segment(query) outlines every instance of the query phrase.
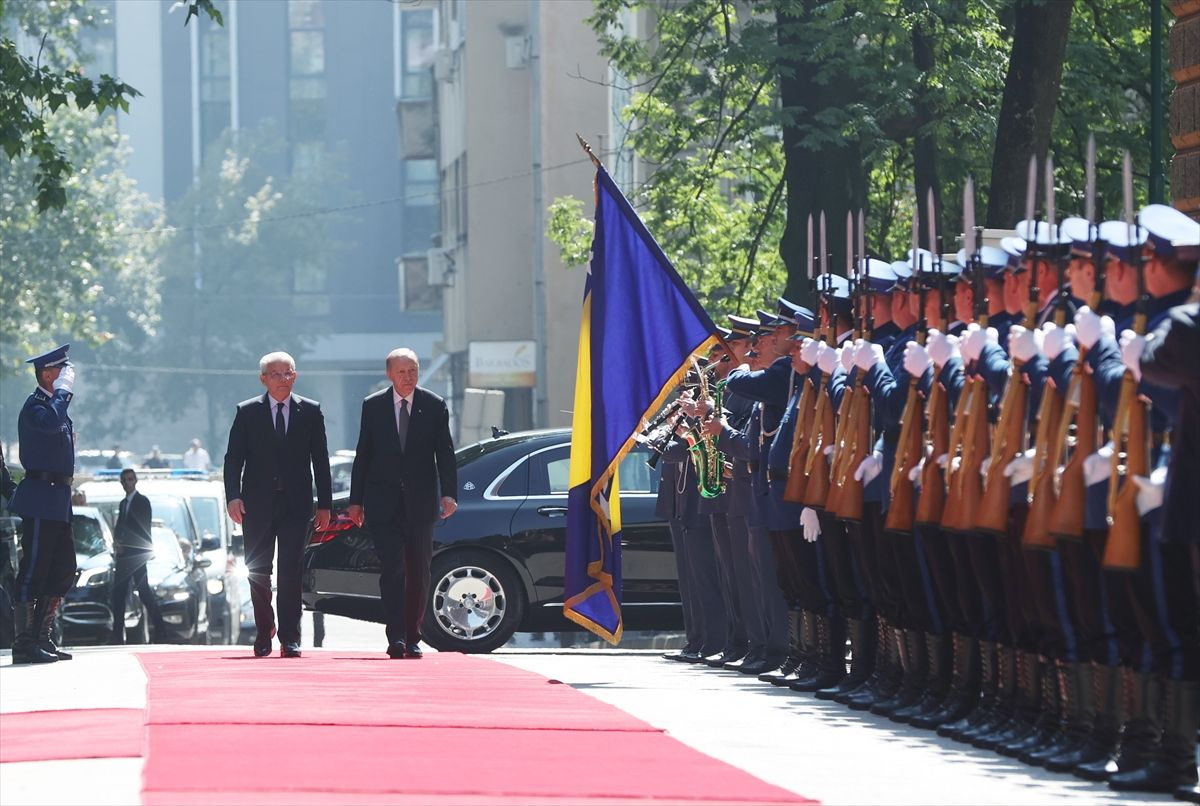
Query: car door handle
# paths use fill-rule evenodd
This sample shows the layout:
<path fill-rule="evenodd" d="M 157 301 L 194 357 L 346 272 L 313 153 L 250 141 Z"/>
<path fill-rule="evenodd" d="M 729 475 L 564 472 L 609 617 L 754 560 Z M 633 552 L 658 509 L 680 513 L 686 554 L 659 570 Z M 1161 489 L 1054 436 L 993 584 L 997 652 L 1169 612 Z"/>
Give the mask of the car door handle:
<path fill-rule="evenodd" d="M 538 507 L 536 511 L 538 514 L 548 517 L 564 517 L 567 513 L 567 507 L 561 506 L 551 506 L 550 505 Z"/>

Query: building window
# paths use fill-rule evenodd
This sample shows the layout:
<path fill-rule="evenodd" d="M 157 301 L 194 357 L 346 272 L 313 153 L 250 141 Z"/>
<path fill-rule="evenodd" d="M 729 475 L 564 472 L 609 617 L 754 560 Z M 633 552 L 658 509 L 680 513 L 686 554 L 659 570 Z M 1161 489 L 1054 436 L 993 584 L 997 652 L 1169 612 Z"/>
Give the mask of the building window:
<path fill-rule="evenodd" d="M 405 205 L 409 207 L 427 207 L 436 205 L 438 194 L 438 174 L 435 160 L 425 159 L 421 160 L 408 160 L 404 161 Z"/>
<path fill-rule="evenodd" d="M 429 265 L 425 255 L 406 256 L 397 261 L 399 271 L 400 310 L 411 311 L 440 311 L 442 306 L 441 287 L 430 284 Z"/>
<path fill-rule="evenodd" d="M 467 175 L 466 166 L 466 154 L 462 154 L 443 169 L 441 176 L 443 205 L 442 212 L 444 243 L 448 246 L 463 246 L 467 241 L 467 192 L 465 187 Z"/>
<path fill-rule="evenodd" d="M 432 67 L 436 50 L 434 40 L 433 13 L 432 9 L 404 11 L 401 15 L 402 46 L 401 63 L 401 97 L 406 98 L 424 98 L 432 96 Z"/>
<path fill-rule="evenodd" d="M 326 94 L 324 16 L 320 0 L 288 0 L 289 41 L 289 97 L 288 138 L 291 146 L 292 172 L 303 173 L 311 172 L 316 166 L 326 134 Z"/>
<path fill-rule="evenodd" d="M 228 30 L 214 22 L 205 15 L 200 15 L 198 21 L 199 73 L 199 92 L 200 132 L 202 161 L 210 145 L 219 139 L 231 124 L 231 77 L 230 44 Z"/>

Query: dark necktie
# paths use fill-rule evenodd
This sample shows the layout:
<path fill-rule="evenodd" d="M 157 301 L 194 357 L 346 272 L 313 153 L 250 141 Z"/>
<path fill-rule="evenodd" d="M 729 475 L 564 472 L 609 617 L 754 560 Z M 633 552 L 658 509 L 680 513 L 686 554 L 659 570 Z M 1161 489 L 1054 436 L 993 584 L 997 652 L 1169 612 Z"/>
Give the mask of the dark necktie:
<path fill-rule="evenodd" d="M 277 408 L 275 420 L 275 429 L 277 437 L 281 440 L 283 440 L 286 434 L 285 422 L 283 412 L 283 403 L 277 403 Z"/>
<path fill-rule="evenodd" d="M 397 428 L 400 444 L 403 451 L 405 449 L 406 439 L 409 422 L 409 418 L 408 403 L 407 399 L 402 399 L 400 409 L 397 418 Z"/>

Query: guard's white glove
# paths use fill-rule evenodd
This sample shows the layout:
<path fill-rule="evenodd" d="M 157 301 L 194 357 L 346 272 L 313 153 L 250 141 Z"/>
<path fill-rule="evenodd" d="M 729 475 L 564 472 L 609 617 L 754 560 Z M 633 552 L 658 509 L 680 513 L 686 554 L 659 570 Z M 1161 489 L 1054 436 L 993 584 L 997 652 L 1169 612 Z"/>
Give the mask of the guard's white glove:
<path fill-rule="evenodd" d="M 882 470 L 882 454 L 878 452 L 874 452 L 864 458 L 855 471 L 854 477 L 856 481 L 861 481 L 864 485 L 868 484 L 878 476 Z"/>
<path fill-rule="evenodd" d="M 1035 329 L 1028 329 L 1020 325 L 1013 325 L 1009 331 L 1009 353 L 1015 359 L 1025 363 L 1033 359 L 1042 349 L 1043 330 Z"/>
<path fill-rule="evenodd" d="M 827 345 L 822 345 L 818 359 L 818 364 L 821 370 L 825 374 L 832 374 L 839 365 L 840 357 L 840 348 L 834 348 Z"/>
<path fill-rule="evenodd" d="M 802 341 L 801 354 L 801 360 L 810 366 L 815 366 L 820 347 L 823 343 L 813 338 L 806 338 Z"/>
<path fill-rule="evenodd" d="M 1133 373 L 1134 379 L 1140 382 L 1141 377 L 1140 360 L 1146 341 L 1145 337 L 1127 329 L 1121 333 L 1120 342 L 1121 355 L 1123 363 Z"/>
<path fill-rule="evenodd" d="M 944 470 L 947 468 L 949 457 L 949 453 L 943 453 L 936 457 L 936 462 L 938 466 Z"/>
<path fill-rule="evenodd" d="M 1031 480 L 1033 473 L 1033 461 L 1035 453 L 1034 449 L 1030 449 L 1009 462 L 1004 471 L 1004 475 L 1010 479 L 1010 483 L 1015 486 Z"/>
<path fill-rule="evenodd" d="M 930 330 L 926 348 L 930 358 L 938 369 L 942 368 L 952 358 L 961 358 L 962 354 L 958 337 L 946 334 L 936 330 Z"/>
<path fill-rule="evenodd" d="M 830 456 L 834 453 L 835 449 L 835 444 L 830 444 L 823 447 L 822 451 L 825 456 Z"/>
<path fill-rule="evenodd" d="M 1077 311 L 1075 319 L 1076 335 L 1079 343 L 1083 348 L 1091 349 L 1103 335 L 1115 339 L 1115 324 L 1111 317 L 1098 315 L 1085 305 Z"/>
<path fill-rule="evenodd" d="M 980 473 L 982 477 L 986 480 L 990 466 L 991 459 L 990 455 L 983 458 L 980 465 Z"/>
<path fill-rule="evenodd" d="M 1107 443 L 1096 452 L 1086 457 L 1083 464 L 1085 486 L 1092 486 L 1110 479 L 1113 448 L 1112 443 Z"/>
<path fill-rule="evenodd" d="M 925 459 L 923 457 L 908 473 L 908 477 L 911 482 L 919 488 L 921 480 L 925 462 Z"/>
<path fill-rule="evenodd" d="M 1049 360 L 1053 360 L 1072 344 L 1077 330 L 1073 324 L 1067 324 L 1062 329 L 1050 322 L 1046 323 L 1043 347 L 1045 354 Z"/>
<path fill-rule="evenodd" d="M 72 395 L 75 381 L 75 372 L 74 367 L 70 365 L 66 365 L 61 369 L 60 373 L 51 386 L 56 391 L 62 390 Z"/>
<path fill-rule="evenodd" d="M 1133 480 L 1138 488 L 1136 503 L 1139 515 L 1143 515 L 1162 506 L 1164 498 L 1164 493 L 1167 470 L 1166 466 L 1154 469 L 1149 477 L 1134 475 Z"/>
<path fill-rule="evenodd" d="M 839 350 L 839 360 L 843 369 L 848 373 L 854 366 L 854 358 L 856 351 L 856 346 L 851 342 L 846 342 Z"/>
<path fill-rule="evenodd" d="M 967 326 L 967 331 L 962 340 L 962 352 L 964 360 L 969 362 L 979 360 L 985 345 L 989 343 L 998 344 L 998 332 L 996 328 L 990 327 L 983 329 L 976 323 L 972 323 Z"/>
<path fill-rule="evenodd" d="M 821 534 L 821 529 L 817 512 L 813 508 L 805 507 L 802 511 L 800 517 L 800 525 L 802 526 L 804 539 L 808 542 L 815 542 Z"/>
<path fill-rule="evenodd" d="M 879 345 L 872 342 L 868 342 L 864 340 L 861 345 L 856 351 L 855 358 L 855 362 L 858 367 L 864 371 L 868 371 L 877 364 L 884 363 L 885 359 L 883 348 Z"/>
<path fill-rule="evenodd" d="M 926 348 L 914 341 L 909 341 L 905 347 L 903 362 L 904 369 L 912 377 L 919 378 L 931 365 L 931 360 Z"/>

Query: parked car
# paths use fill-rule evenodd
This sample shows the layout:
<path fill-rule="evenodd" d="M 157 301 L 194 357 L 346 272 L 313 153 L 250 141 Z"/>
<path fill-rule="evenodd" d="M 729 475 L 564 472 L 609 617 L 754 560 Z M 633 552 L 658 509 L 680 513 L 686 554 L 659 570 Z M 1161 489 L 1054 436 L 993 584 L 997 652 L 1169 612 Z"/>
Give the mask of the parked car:
<path fill-rule="evenodd" d="M 121 612 L 113 613 L 112 602 L 115 563 L 112 534 L 105 517 L 97 507 L 74 505 L 73 510 L 72 529 L 78 571 L 74 585 L 66 595 L 59 615 L 62 641 L 69 645 L 106 643 L 113 634 L 114 617 L 124 619 L 126 640 L 130 643 L 150 643 L 150 621 L 136 590 L 130 589 Z"/>
<path fill-rule="evenodd" d="M 210 560 L 197 554 L 188 540 L 179 537 L 171 528 L 156 520 L 151 529 L 153 556 L 147 565 L 148 580 L 155 591 L 163 622 L 152 634 L 155 643 L 208 643 L 210 638 L 208 581 L 205 572 Z"/>
<path fill-rule="evenodd" d="M 515 631 L 576 630 L 562 615 L 570 430 L 560 429 L 510 434 L 469 445 L 457 451 L 459 509 L 451 518 L 438 522 L 434 534 L 431 592 L 422 632 L 426 641 L 437 649 L 485 653 L 505 644 Z M 639 445 L 621 464 L 623 614 L 629 629 L 676 629 L 681 619 L 677 575 L 668 527 L 654 515 L 659 473 L 647 465 L 648 452 Z M 310 527 L 303 580 L 304 604 L 310 609 L 372 621 L 383 621 L 378 588 L 379 562 L 368 529 L 356 527 L 345 515 L 348 493 L 334 497 L 335 514 L 328 528 L 318 533 Z"/>
<path fill-rule="evenodd" d="M 160 519 L 180 536 L 188 539 L 201 557 L 208 560 L 205 570 L 208 592 L 212 605 L 209 642 L 216 644 L 233 644 L 238 642 L 242 627 L 242 600 L 249 597 L 245 578 L 238 573 L 237 561 L 238 551 L 232 523 L 227 516 L 223 482 L 211 479 L 205 471 L 138 469 L 138 490 L 150 500 L 153 516 Z M 94 504 L 104 511 L 111 525 L 115 525 L 119 503 L 125 494 L 118 481 L 120 471 L 99 471 L 94 480 L 82 483 L 79 489 L 89 504 Z"/>

